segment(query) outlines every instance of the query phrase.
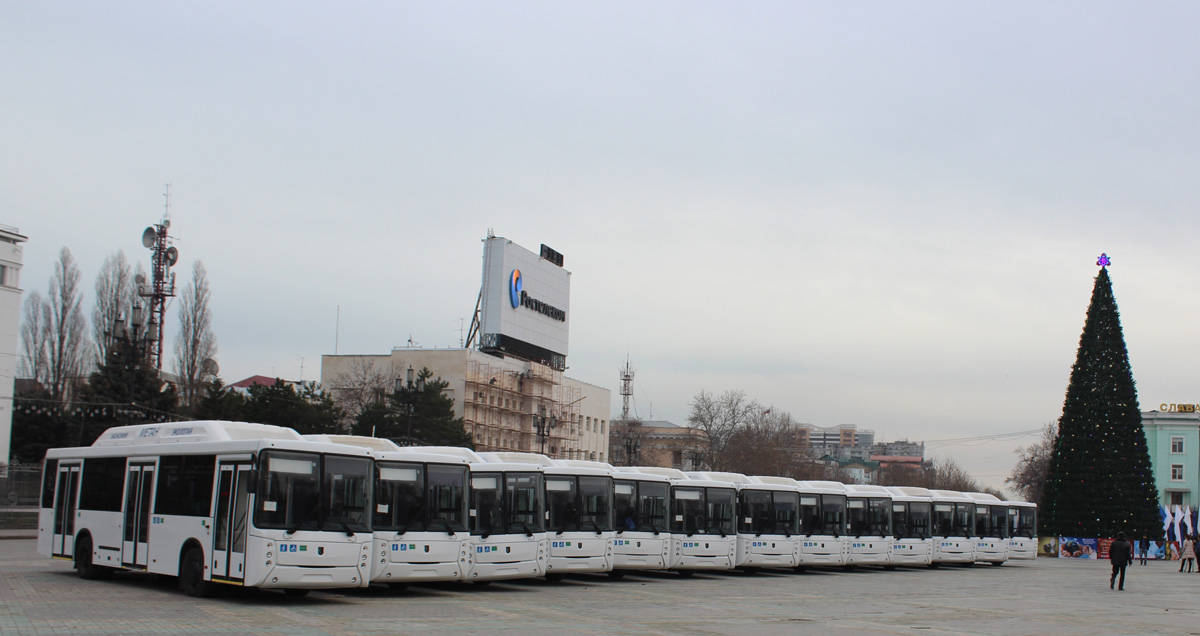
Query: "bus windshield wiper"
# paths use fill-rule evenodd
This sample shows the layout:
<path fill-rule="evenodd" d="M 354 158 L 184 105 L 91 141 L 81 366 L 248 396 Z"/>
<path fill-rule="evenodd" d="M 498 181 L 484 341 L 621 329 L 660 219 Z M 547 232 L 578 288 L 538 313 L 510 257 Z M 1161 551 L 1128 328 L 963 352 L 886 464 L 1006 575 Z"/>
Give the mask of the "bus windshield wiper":
<path fill-rule="evenodd" d="M 290 527 L 286 529 L 286 534 L 293 534 L 299 530 L 301 525 L 313 519 L 314 516 L 318 508 L 319 504 L 314 504 L 312 508 L 294 522 Z"/>
<path fill-rule="evenodd" d="M 423 513 L 426 505 L 426 500 L 423 498 L 419 500 L 419 505 L 414 509 L 410 515 L 410 521 L 399 528 L 399 535 L 402 536 L 407 533 L 414 520 L 417 520 L 419 516 Z"/>
<path fill-rule="evenodd" d="M 649 525 L 651 529 L 655 535 L 659 535 L 660 533 L 659 529 L 656 526 L 653 522 L 650 522 Z"/>
<path fill-rule="evenodd" d="M 595 530 L 596 534 L 602 536 L 603 532 L 597 523 L 593 520 L 589 520 L 589 521 Z"/>
<path fill-rule="evenodd" d="M 356 534 L 354 532 L 342 517 L 332 517 L 344 530 L 347 536 L 352 537 Z"/>
<path fill-rule="evenodd" d="M 455 536 L 455 531 L 451 527 L 447 520 L 441 517 L 434 517 L 431 521 L 441 522 L 444 527 L 445 527 L 446 531 L 451 537 Z"/>

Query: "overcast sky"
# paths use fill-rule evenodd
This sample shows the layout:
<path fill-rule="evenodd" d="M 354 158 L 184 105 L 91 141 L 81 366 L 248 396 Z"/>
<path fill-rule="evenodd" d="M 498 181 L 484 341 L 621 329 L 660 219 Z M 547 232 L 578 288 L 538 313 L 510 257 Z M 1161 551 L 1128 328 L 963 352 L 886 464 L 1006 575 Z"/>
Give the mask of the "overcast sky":
<path fill-rule="evenodd" d="M 683 423 L 695 393 L 734 390 L 819 427 L 853 423 L 886 439 L 945 440 L 1034 430 L 1059 417 L 1101 252 L 1106 251 L 1143 411 L 1165 402 L 1200 402 L 1194 361 L 1200 353 L 1196 202 L 1200 153 L 1200 4 L 1074 3 L 350 2 L 0 2 L 0 221 L 26 234 L 22 287 L 45 293 L 58 250 L 69 246 L 83 270 L 89 314 L 95 277 L 104 258 L 119 250 L 149 266 L 141 231 L 162 218 L 164 184 L 172 183 L 171 233 L 180 252 L 179 288 L 200 259 L 209 271 L 222 377 L 231 382 L 256 374 L 315 380 L 323 353 L 385 353 L 395 346 L 457 347 L 480 292 L 482 240 L 489 228 L 535 252 L 543 242 L 561 252 L 572 275 L 570 376 L 612 389 L 614 413 L 620 409 L 618 369 L 628 357 L 636 371 L 636 414 Z M 929 445 L 928 454 L 953 457 L 984 482 L 1000 487 L 1027 437 Z"/>

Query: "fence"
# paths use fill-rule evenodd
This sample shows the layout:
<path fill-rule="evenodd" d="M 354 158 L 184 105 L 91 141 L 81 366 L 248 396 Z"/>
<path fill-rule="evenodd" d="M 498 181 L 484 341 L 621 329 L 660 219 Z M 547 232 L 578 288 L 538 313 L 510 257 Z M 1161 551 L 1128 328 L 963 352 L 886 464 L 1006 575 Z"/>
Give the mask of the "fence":
<path fill-rule="evenodd" d="M 40 492 L 42 467 L 41 463 L 27 464 L 15 463 L 8 466 L 7 473 L 0 469 L 0 529 L 9 528 L 36 528 Z"/>

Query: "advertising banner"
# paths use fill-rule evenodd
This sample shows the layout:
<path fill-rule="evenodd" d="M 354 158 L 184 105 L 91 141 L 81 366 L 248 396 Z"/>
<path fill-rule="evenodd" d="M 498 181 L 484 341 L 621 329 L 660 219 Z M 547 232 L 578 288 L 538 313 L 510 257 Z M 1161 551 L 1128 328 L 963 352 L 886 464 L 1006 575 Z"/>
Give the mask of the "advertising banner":
<path fill-rule="evenodd" d="M 1098 548 L 1098 540 L 1095 538 L 1071 537 L 1059 537 L 1059 556 L 1065 558 L 1095 559 Z"/>
<path fill-rule="evenodd" d="M 1038 542 L 1038 555 L 1048 557 L 1058 557 L 1058 541 L 1056 537 L 1039 537 Z"/>

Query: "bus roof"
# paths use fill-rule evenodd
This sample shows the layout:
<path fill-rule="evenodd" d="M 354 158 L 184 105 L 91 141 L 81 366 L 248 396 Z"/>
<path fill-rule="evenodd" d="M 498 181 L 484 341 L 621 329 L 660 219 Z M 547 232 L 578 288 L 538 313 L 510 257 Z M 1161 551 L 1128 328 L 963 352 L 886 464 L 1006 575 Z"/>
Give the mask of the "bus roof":
<path fill-rule="evenodd" d="M 892 493 L 885 487 L 871 484 L 848 484 L 846 487 L 849 494 L 853 496 L 877 496 L 892 497 Z"/>
<path fill-rule="evenodd" d="M 896 495 L 915 498 L 931 499 L 934 495 L 932 491 L 922 487 L 901 486 L 899 487 L 894 486 L 886 488 L 891 492 Z"/>
<path fill-rule="evenodd" d="M 129 425 L 109 428 L 93 442 L 92 447 L 140 445 L 193 442 L 211 442 L 272 439 L 301 441 L 303 437 L 293 429 L 279 426 L 255 423 L 211 420 Z"/>
<path fill-rule="evenodd" d="M 401 448 L 389 439 L 352 435 L 317 435 L 311 434 L 302 436 L 308 440 L 329 443 L 341 444 L 359 446 L 366 448 L 370 448 L 377 451 L 394 451 Z"/>
<path fill-rule="evenodd" d="M 1004 503 L 1002 500 L 988 493 L 970 492 L 963 493 L 978 503 L 991 504 L 1000 504 Z"/>

